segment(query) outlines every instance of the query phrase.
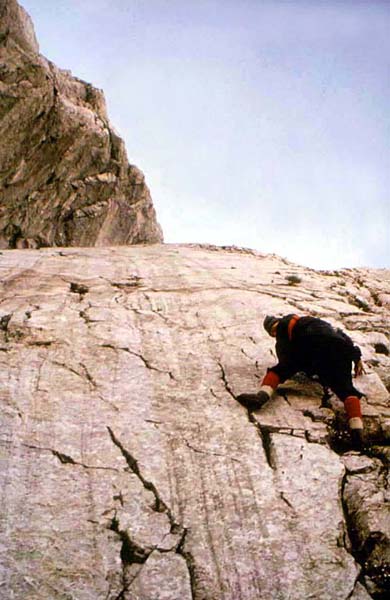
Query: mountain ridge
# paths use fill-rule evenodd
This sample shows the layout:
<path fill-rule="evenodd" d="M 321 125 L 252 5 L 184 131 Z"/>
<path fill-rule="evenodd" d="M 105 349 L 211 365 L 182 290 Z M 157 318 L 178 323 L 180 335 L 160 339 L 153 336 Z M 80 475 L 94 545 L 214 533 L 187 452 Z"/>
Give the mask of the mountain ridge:
<path fill-rule="evenodd" d="M 0 248 L 30 248 L 46 246 L 95 246 L 161 242 L 163 237 L 143 173 L 128 161 L 124 143 L 109 122 L 103 92 L 55 65 L 40 54 L 31 19 L 16 0 L 0 0 L 0 55 L 1 59 L 0 84 L 0 133 L 2 140 L 0 151 L 0 192 L 2 200 L 0 215 Z"/>

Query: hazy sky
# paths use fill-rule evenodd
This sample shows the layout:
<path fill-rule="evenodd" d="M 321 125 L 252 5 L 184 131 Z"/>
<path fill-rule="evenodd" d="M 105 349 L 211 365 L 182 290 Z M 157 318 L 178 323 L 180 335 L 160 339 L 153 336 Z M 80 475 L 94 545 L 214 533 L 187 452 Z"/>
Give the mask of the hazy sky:
<path fill-rule="evenodd" d="M 252 247 L 262 252 L 274 252 L 293 261 L 317 268 L 336 268 L 346 266 L 390 267 L 390 0 L 19 0 L 33 19 L 42 54 L 64 69 L 104 90 L 111 122 L 126 142 L 129 160 L 144 171 L 166 242 L 201 242 Z"/>

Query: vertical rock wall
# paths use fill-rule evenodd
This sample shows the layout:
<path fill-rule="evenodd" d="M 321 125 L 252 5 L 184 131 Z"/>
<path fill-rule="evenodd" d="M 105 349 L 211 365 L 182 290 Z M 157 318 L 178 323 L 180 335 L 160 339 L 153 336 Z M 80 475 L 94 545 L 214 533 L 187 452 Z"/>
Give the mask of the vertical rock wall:
<path fill-rule="evenodd" d="M 147 600 L 251 600 L 255 598 L 337 600 L 384 599 L 389 594 L 389 515 L 388 510 L 389 394 L 378 373 L 389 371 L 388 307 L 390 272 L 361 270 L 321 273 L 293 265 L 276 257 L 231 249 L 157 245 L 125 248 L 4 251 L 0 256 L 0 380 L 1 426 L 0 588 L 5 598 L 41 600 L 57 598 Z M 362 349 L 368 372 L 356 384 L 367 396 L 363 401 L 363 414 L 372 447 L 365 455 L 350 451 L 343 407 L 334 396 L 326 409 L 321 407 L 323 389 L 315 382 L 300 378 L 286 382 L 274 399 L 251 416 L 235 401 L 236 394 L 257 389 L 264 370 L 275 362 L 273 342 L 261 328 L 263 314 L 312 313 L 344 327 Z"/>
<path fill-rule="evenodd" d="M 140 170 L 128 162 L 124 144 L 109 123 L 103 93 L 89 84 L 60 69 L 40 55 L 31 20 L 15 0 L 0 0 L 0 248 L 54 246 L 96 246 L 162 242 L 162 233 L 157 221 L 150 194 Z"/>

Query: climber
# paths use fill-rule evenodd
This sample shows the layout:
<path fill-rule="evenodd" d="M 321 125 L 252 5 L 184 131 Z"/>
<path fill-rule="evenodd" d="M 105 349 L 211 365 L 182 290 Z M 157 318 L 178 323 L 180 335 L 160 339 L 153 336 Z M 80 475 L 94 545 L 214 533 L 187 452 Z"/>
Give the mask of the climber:
<path fill-rule="evenodd" d="M 343 401 L 347 416 L 353 446 L 358 449 L 363 447 L 363 423 L 360 404 L 360 399 L 363 394 L 352 385 L 352 361 L 354 365 L 354 376 L 360 376 L 364 371 L 360 350 L 342 330 L 333 328 L 329 323 L 318 318 L 290 314 L 283 317 L 266 316 L 263 325 L 269 335 L 276 338 L 276 352 L 279 363 L 268 369 L 257 394 L 242 394 L 237 397 L 238 401 L 250 411 L 259 409 L 271 396 L 278 385 L 298 372 L 302 372 L 309 376 L 318 376 L 319 381 L 325 388 L 329 388 Z"/>

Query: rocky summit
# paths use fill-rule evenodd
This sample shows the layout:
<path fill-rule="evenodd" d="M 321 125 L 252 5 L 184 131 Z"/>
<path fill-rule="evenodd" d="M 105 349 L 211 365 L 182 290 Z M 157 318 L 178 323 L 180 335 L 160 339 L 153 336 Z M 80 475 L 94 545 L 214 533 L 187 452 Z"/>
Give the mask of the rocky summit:
<path fill-rule="evenodd" d="M 44 246 L 96 246 L 162 242 L 162 233 L 157 221 L 150 194 L 141 171 L 128 162 L 124 143 L 111 126 L 107 114 L 103 92 L 58 68 L 41 55 L 30 18 L 16 0 L 0 0 L 0 248 L 36 248 Z"/>
<path fill-rule="evenodd" d="M 0 578 L 1 597 L 20 600 L 191 600 L 364 600 L 390 597 L 390 534 L 388 464 L 390 455 L 389 352 L 390 271 L 361 269 L 316 272 L 274 256 L 242 249 L 158 244 L 120 247 L 5 250 L 0 254 L 0 353 L 1 451 Z M 262 328 L 263 315 L 293 313 L 319 316 L 344 329 L 362 349 L 366 372 L 355 384 L 365 395 L 361 403 L 370 445 L 363 453 L 351 451 L 342 403 L 332 395 L 324 407 L 322 386 L 300 375 L 280 386 L 277 395 L 255 413 L 249 413 L 235 400 L 238 394 L 257 391 L 265 369 L 275 363 L 274 342 Z"/>

